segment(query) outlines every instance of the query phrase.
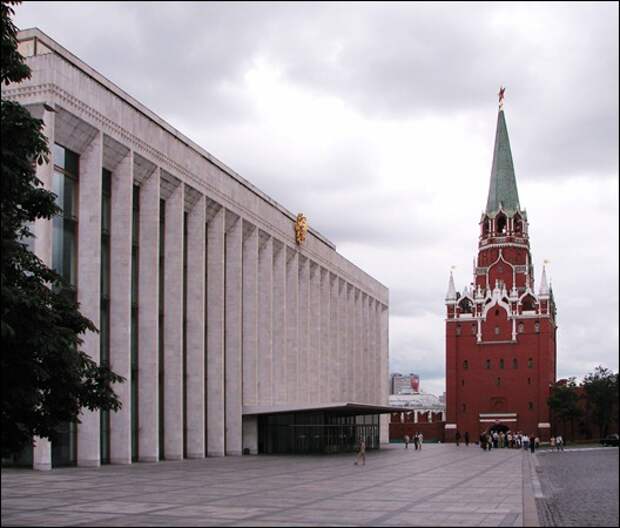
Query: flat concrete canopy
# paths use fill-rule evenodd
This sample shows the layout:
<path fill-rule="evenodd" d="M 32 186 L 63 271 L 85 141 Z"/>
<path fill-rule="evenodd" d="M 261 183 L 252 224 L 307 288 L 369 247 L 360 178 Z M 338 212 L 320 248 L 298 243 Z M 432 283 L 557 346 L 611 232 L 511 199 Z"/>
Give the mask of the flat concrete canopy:
<path fill-rule="evenodd" d="M 336 413 L 344 415 L 354 415 L 383 414 L 397 412 L 408 412 L 413 409 L 406 407 L 397 407 L 382 405 L 363 404 L 352 402 L 339 402 L 341 403 L 298 405 L 292 404 L 272 405 L 266 406 L 262 405 L 248 406 L 243 406 L 243 415 L 260 415 L 284 413 L 319 412 L 325 412 Z"/>

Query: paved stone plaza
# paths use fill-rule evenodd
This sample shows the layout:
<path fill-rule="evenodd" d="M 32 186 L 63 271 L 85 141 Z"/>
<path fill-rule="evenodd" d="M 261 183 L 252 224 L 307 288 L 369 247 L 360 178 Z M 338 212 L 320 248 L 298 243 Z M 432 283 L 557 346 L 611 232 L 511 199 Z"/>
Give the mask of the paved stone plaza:
<path fill-rule="evenodd" d="M 354 455 L 302 456 L 245 456 L 91 468 L 56 469 L 50 472 L 10 469 L 2 469 L 2 525 L 177 526 L 226 526 L 343 525 L 500 526 L 537 525 L 536 505 L 531 487 L 530 454 L 519 450 L 496 450 L 488 453 L 475 446 L 426 444 L 420 452 L 394 444 L 368 454 L 366 466 L 354 466 Z"/>
<path fill-rule="evenodd" d="M 548 526 L 619 526 L 619 509 L 618 504 L 619 494 L 618 473 L 619 453 L 618 448 L 599 448 L 590 449 L 567 449 L 564 453 L 550 452 L 541 452 L 536 458 L 536 471 L 541 484 L 541 491 L 544 496 L 537 501 L 542 525 Z"/>

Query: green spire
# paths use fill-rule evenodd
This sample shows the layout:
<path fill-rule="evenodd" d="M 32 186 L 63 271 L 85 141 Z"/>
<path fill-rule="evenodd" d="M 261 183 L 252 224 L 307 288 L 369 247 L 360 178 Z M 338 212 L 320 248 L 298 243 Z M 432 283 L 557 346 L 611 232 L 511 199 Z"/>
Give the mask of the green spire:
<path fill-rule="evenodd" d="M 499 211 L 500 207 L 510 216 L 520 209 L 511 151 L 505 119 L 503 109 L 499 109 L 497 126 L 489 191 L 486 209 L 486 213 L 493 217 Z"/>

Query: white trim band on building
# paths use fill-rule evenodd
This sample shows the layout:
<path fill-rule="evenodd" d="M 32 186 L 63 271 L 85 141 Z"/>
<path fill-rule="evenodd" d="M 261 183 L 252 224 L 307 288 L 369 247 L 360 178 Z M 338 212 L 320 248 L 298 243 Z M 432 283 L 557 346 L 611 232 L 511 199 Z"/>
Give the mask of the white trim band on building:
<path fill-rule="evenodd" d="M 504 418 L 517 417 L 517 413 L 479 413 L 479 417 L 482 418 Z"/>
<path fill-rule="evenodd" d="M 515 418 L 502 418 L 500 419 L 480 419 L 479 421 L 482 423 L 486 423 L 497 422 L 501 421 L 502 422 L 517 422 L 517 419 Z"/>

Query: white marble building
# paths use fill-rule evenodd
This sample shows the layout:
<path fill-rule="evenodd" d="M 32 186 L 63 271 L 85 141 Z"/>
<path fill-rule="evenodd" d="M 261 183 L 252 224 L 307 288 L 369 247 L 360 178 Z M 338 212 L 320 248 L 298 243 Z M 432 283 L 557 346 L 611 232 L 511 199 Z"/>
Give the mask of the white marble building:
<path fill-rule="evenodd" d="M 241 454 L 244 449 L 257 453 L 259 416 L 274 412 L 337 409 L 350 414 L 377 413 L 388 404 L 388 289 L 337 253 L 332 243 L 311 227 L 302 246 L 295 242 L 295 216 L 39 30 L 33 29 L 19 32 L 20 49 L 32 71 L 32 79 L 3 89 L 4 97 L 18 101 L 43 120 L 54 156 L 37 171 L 46 188 L 63 190 L 65 220 L 39 221 L 35 226 L 34 252 L 62 273 L 73 288 L 82 310 L 103 332 L 85 336 L 83 348 L 94 360 L 105 361 L 128 381 L 115 387 L 124 405 L 118 413 L 84 412 L 79 426 L 71 426 L 65 455 L 80 465 Z M 35 439 L 34 467 L 51 468 L 53 448 L 47 440 Z M 387 429 L 381 426 L 382 441 L 387 441 Z"/>

